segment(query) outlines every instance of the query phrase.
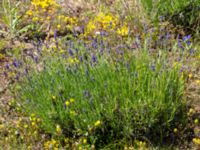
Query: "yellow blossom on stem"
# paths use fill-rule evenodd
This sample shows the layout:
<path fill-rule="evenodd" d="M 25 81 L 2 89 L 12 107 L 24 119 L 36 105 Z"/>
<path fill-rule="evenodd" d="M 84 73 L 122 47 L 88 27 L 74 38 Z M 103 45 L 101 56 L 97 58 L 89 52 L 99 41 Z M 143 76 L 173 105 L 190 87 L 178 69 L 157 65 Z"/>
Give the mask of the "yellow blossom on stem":
<path fill-rule="evenodd" d="M 70 98 L 69 102 L 70 100 L 70 103 L 73 103 L 75 100 L 72 98 Z"/>
<path fill-rule="evenodd" d="M 62 130 L 60 126 L 61 125 L 56 125 L 56 132 L 59 134 L 61 134 Z"/>
<path fill-rule="evenodd" d="M 190 73 L 188 76 L 190 79 L 194 76 Z"/>
<path fill-rule="evenodd" d="M 117 33 L 121 36 L 127 36 L 128 34 L 128 26 L 124 25 L 122 27 L 117 29 Z"/>
<path fill-rule="evenodd" d="M 85 137 L 83 140 L 83 144 L 87 144 L 87 139 Z"/>
<path fill-rule="evenodd" d="M 59 23 L 57 26 L 58 31 L 61 27 L 61 25 Z"/>
<path fill-rule="evenodd" d="M 178 129 L 176 128 L 174 128 L 173 132 L 176 133 L 178 132 Z"/>
<path fill-rule="evenodd" d="M 193 138 L 193 140 L 192 140 L 194 144 L 199 145 L 200 145 L 200 138 Z"/>
<path fill-rule="evenodd" d="M 0 124 L 0 129 L 1 131 L 4 127 L 4 125 L 2 124 Z"/>
<path fill-rule="evenodd" d="M 200 121 L 196 118 L 194 121 L 195 124 L 198 124 L 199 122 Z"/>
<path fill-rule="evenodd" d="M 96 127 L 98 127 L 101 123 L 101 121 L 99 120 L 95 122 L 94 125 Z"/>
<path fill-rule="evenodd" d="M 71 103 L 67 100 L 65 103 L 66 106 L 69 106 L 70 104 Z"/>

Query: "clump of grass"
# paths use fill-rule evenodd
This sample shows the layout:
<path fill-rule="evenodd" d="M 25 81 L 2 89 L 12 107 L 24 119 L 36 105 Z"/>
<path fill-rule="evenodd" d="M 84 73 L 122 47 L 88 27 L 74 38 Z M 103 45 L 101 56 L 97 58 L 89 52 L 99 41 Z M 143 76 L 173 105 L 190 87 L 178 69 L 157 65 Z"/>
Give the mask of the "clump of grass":
<path fill-rule="evenodd" d="M 126 143 L 136 139 L 150 140 L 151 142 L 162 143 L 172 135 L 174 127 L 179 128 L 179 125 L 183 126 L 186 120 L 184 111 L 185 103 L 182 97 L 184 86 L 184 81 L 179 72 L 179 67 L 170 67 L 165 61 L 164 56 L 154 60 L 144 51 L 136 55 L 130 52 L 124 54 L 116 59 L 117 61 L 111 59 L 94 53 L 79 59 L 74 55 L 67 58 L 59 57 L 49 57 L 44 64 L 44 68 L 41 72 L 34 71 L 25 79 L 20 83 L 20 87 L 18 93 L 19 98 L 23 103 L 23 105 L 28 112 L 36 114 L 42 121 L 42 125 L 44 130 L 54 136 L 59 135 L 60 138 L 68 137 L 77 139 L 81 137 L 86 137 L 89 144 L 93 144 L 98 148 L 121 141 Z"/>
<path fill-rule="evenodd" d="M 151 0 L 142 0 L 141 3 L 145 9 L 152 21 L 156 22 L 160 20 L 161 21 L 168 21 L 170 22 L 177 27 L 182 28 L 183 28 L 186 33 L 189 34 L 198 35 L 199 33 L 199 29 L 200 25 L 199 22 L 200 18 L 199 14 L 200 6 L 199 8 L 200 2 L 197 0 L 183 0 L 175 1 L 171 0 L 159 1 L 155 2 Z"/>

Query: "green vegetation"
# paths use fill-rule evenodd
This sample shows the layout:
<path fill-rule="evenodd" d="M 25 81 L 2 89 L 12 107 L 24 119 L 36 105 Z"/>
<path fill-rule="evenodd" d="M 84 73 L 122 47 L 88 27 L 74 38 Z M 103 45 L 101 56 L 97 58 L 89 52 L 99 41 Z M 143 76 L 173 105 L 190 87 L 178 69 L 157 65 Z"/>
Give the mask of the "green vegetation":
<path fill-rule="evenodd" d="M 0 37 L 0 73 L 2 74 L 0 82 L 0 108 L 0 144 L 2 149 L 45 149 L 49 150 L 66 149 L 118 149 L 122 150 L 141 149 L 174 149 L 199 148 L 200 144 L 199 107 L 199 89 L 200 81 L 199 70 L 200 50 L 197 36 L 199 32 L 199 1 L 188 1 L 184 0 L 176 1 L 170 0 L 153 2 L 153 0 L 129 1 L 118 0 L 114 1 L 86 1 L 82 0 L 78 3 L 70 1 L 66 4 L 60 1 L 50 0 L 33 0 L 25 3 L 7 0 L 3 0 L 1 4 Z"/>

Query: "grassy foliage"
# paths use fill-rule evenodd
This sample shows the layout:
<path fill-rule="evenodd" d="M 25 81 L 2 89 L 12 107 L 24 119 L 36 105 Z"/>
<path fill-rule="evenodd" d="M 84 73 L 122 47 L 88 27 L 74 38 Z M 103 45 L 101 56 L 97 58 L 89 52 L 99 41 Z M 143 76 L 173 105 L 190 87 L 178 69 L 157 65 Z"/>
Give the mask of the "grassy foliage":
<path fill-rule="evenodd" d="M 194 30 L 198 32 L 198 12 L 196 12 L 199 1 L 190 2 L 185 0 L 175 1 L 170 0 L 164 1 L 142 0 L 141 2 L 120 0 L 112 1 L 84 1 L 84 4 L 92 4 L 92 10 L 87 6 L 86 12 L 69 14 L 70 10 L 64 11 L 64 2 L 53 0 L 34 0 L 25 4 L 23 9 L 19 9 L 22 3 L 13 3 L 9 0 L 3 0 L 1 13 L 8 15 L 1 16 L 0 29 L 5 37 L 13 40 L 11 57 L 2 70 L 5 79 L 9 79 L 14 98 L 5 103 L 9 106 L 3 108 L 2 112 L 20 116 L 13 123 L 0 121 L 0 144 L 9 150 L 9 142 L 11 146 L 26 149 L 113 149 L 147 149 L 147 147 L 159 147 L 166 145 L 169 149 L 177 144 L 182 145 L 182 141 L 189 142 L 199 145 L 199 139 L 194 128 L 198 127 L 199 121 L 196 111 L 188 105 L 187 89 L 186 84 L 194 79 L 195 84 L 199 84 L 198 76 L 193 74 L 192 64 L 198 66 L 199 52 L 198 44 L 194 44 L 191 34 L 185 35 L 186 31 L 181 36 L 176 33 L 176 29 L 171 27 L 171 23 L 191 28 L 195 26 Z M 0 50 L 8 51 L 7 43 L 1 42 Z M 157 21 L 156 27 L 151 23 Z M 22 43 L 18 41 L 19 35 Z M 180 21 L 180 15 L 184 16 Z M 70 6 L 74 3 L 69 2 Z"/>
<path fill-rule="evenodd" d="M 145 51 L 136 57 L 131 52 L 125 53 L 120 62 L 110 62 L 102 56 L 97 57 L 94 54 L 88 57 L 90 61 L 83 59 L 81 63 L 76 57 L 62 58 L 49 57 L 45 62 L 44 69 L 40 72 L 31 73 L 23 83 L 20 89 L 20 99 L 24 101 L 23 106 L 38 117 L 42 119 L 42 124 L 45 130 L 52 134 L 58 134 L 56 126 L 60 126 L 63 136 L 72 137 L 86 136 L 91 144 L 102 147 L 107 144 L 123 139 L 127 142 L 136 138 L 149 139 L 155 142 L 164 142 L 163 140 L 168 137 L 173 128 L 185 122 L 184 113 L 184 101 L 182 98 L 184 87 L 184 80 L 180 76 L 178 67 L 173 68 L 167 67 L 164 57 L 155 59 L 150 58 Z M 86 50 L 78 52 L 82 53 Z"/>
<path fill-rule="evenodd" d="M 200 25 L 199 23 L 200 19 L 200 2 L 197 0 L 178 0 L 180 1 L 172 0 L 162 0 L 155 2 L 151 0 L 143 0 L 142 3 L 143 7 L 145 8 L 147 12 L 153 20 L 163 20 L 161 21 L 167 20 L 173 23 L 174 25 L 183 27 L 187 33 L 193 33 L 193 34 L 197 32 L 199 33 L 199 29 Z"/>

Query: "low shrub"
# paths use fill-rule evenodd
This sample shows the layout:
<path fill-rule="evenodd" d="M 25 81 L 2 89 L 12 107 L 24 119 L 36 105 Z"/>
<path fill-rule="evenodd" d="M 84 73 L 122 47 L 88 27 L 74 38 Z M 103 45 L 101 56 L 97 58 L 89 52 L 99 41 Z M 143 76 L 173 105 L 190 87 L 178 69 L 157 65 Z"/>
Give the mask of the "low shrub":
<path fill-rule="evenodd" d="M 180 125 L 184 126 L 185 119 L 185 103 L 182 97 L 184 86 L 184 81 L 180 74 L 178 66 L 170 67 L 162 56 L 153 60 L 146 51 L 135 54 L 132 52 L 127 53 L 125 52 L 116 60 L 101 55 L 95 54 L 84 56 L 82 51 L 83 57 L 79 58 L 75 55 L 69 56 L 48 57 L 44 62 L 43 70 L 29 72 L 29 75 L 20 82 L 18 89 L 18 96 L 27 112 L 36 114 L 42 121 L 43 130 L 55 136 L 59 134 L 60 138 L 69 137 L 77 139 L 85 136 L 90 144 L 94 144 L 98 148 L 120 141 L 128 142 L 135 139 L 149 140 L 156 143 L 162 143 L 173 134 L 173 129 Z"/>

